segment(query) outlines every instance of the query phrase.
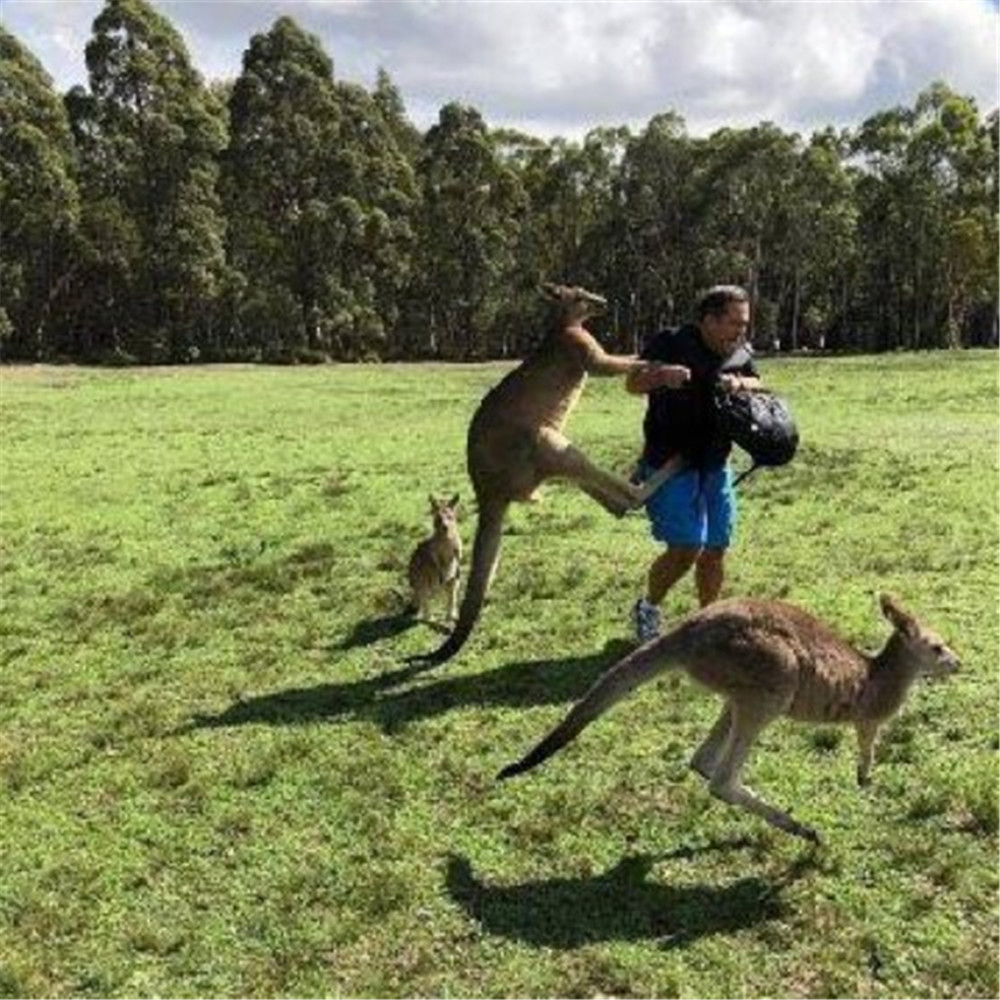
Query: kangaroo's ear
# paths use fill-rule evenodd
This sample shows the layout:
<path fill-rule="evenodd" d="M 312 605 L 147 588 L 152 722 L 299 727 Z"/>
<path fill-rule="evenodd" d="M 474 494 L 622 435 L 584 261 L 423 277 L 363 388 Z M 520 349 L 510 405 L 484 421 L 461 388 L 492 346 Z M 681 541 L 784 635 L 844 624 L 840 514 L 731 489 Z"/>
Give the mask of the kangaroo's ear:
<path fill-rule="evenodd" d="M 437 506 L 437 498 L 432 494 L 428 494 L 428 499 L 431 509 L 435 510 Z"/>
<path fill-rule="evenodd" d="M 542 282 L 539 286 L 539 291 L 548 298 L 559 298 L 559 289 L 557 285 L 551 282 Z"/>
<path fill-rule="evenodd" d="M 460 501 L 460 494 L 455 493 L 449 502 L 449 507 L 453 508 L 453 509 L 457 507 Z"/>
<path fill-rule="evenodd" d="M 882 593 L 879 597 L 880 606 L 883 614 L 886 618 L 897 630 L 906 634 L 913 634 L 918 628 L 916 621 L 909 613 L 905 611 L 894 596 L 888 593 Z"/>

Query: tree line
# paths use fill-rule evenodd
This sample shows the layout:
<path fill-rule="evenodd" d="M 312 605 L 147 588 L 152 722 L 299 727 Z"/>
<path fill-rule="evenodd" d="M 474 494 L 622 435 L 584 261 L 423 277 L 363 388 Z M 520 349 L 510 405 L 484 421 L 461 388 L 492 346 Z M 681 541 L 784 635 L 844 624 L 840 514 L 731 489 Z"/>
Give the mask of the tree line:
<path fill-rule="evenodd" d="M 0 25 L 0 356 L 2 360 L 155 363 L 512 357 L 525 353 L 540 330 L 538 281 L 563 279 L 602 292 L 613 305 L 600 331 L 615 349 L 634 350 L 646 334 L 688 318 L 699 290 L 719 282 L 743 283 L 754 297 L 752 341 L 762 348 L 874 351 L 996 344 L 998 299 L 998 115 L 936 81 L 909 106 L 883 110 L 851 129 L 825 128 L 805 138 L 767 123 L 692 137 L 673 110 L 656 115 L 637 133 L 626 127 L 596 127 L 579 142 L 490 128 L 476 108 L 450 102 L 424 133 L 410 123 L 400 93 L 383 68 L 371 90 L 337 78 L 323 45 L 286 16 L 250 39 L 236 80 L 206 83 L 193 66 L 181 35 L 145 0 L 106 0 L 85 50 L 89 84 L 59 95 L 37 57 Z"/>

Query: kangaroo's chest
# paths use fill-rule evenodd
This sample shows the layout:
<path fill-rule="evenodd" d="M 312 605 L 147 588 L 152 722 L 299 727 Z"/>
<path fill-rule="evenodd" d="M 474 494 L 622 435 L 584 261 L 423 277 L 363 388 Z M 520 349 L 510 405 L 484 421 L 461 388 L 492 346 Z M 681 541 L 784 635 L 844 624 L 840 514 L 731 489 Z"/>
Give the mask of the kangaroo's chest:
<path fill-rule="evenodd" d="M 462 550 L 461 541 L 456 537 L 449 537 L 439 542 L 435 554 L 435 562 L 438 568 L 440 576 L 442 582 L 450 582 L 458 573 Z"/>
<path fill-rule="evenodd" d="M 562 430 L 583 393 L 587 378 L 586 373 L 580 373 L 577 377 L 567 377 L 563 392 L 554 395 L 546 412 L 542 414 L 540 422 L 548 424 L 558 430 Z"/>
<path fill-rule="evenodd" d="M 586 371 L 559 358 L 538 357 L 518 368 L 487 395 L 473 421 L 472 438 L 485 442 L 520 440 L 516 435 L 525 435 L 524 440 L 530 443 L 536 430 L 544 426 L 562 432 L 586 385 Z"/>
<path fill-rule="evenodd" d="M 796 692 L 787 712 L 788 716 L 799 721 L 825 723 L 839 723 L 849 721 L 856 717 L 860 698 L 864 685 L 863 675 L 840 664 L 820 664 L 806 664 L 800 673 Z"/>

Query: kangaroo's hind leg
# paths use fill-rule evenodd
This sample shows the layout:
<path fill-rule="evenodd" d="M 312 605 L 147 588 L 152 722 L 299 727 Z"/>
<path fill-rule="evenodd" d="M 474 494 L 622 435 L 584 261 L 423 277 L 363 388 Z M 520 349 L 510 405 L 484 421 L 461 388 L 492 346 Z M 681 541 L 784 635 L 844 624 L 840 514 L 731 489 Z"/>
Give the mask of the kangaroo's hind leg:
<path fill-rule="evenodd" d="M 794 820 L 788 813 L 770 805 L 742 783 L 741 772 L 752 745 L 762 730 L 784 711 L 784 704 L 768 698 L 751 705 L 731 704 L 732 716 L 730 730 L 720 757 L 710 781 L 710 790 L 714 796 L 759 816 L 772 825 L 790 833 L 818 844 L 820 838 L 815 830 Z"/>
<path fill-rule="evenodd" d="M 689 767 L 706 779 L 710 781 L 715 771 L 729 735 L 731 726 L 731 712 L 729 704 L 727 703 L 706 738 L 695 752 L 689 763 Z"/>
<path fill-rule="evenodd" d="M 600 468 L 560 433 L 550 428 L 543 428 L 538 434 L 539 465 L 546 477 L 560 477 L 572 481 L 613 515 L 619 517 L 641 504 L 640 491 L 625 479 Z"/>
<path fill-rule="evenodd" d="M 635 488 L 639 503 L 644 504 L 667 480 L 671 478 L 685 466 L 685 462 L 682 456 L 676 454 Z"/>
<path fill-rule="evenodd" d="M 456 571 L 450 579 L 445 584 L 448 601 L 447 621 L 452 624 L 457 620 L 458 614 L 458 599 L 461 573 Z"/>

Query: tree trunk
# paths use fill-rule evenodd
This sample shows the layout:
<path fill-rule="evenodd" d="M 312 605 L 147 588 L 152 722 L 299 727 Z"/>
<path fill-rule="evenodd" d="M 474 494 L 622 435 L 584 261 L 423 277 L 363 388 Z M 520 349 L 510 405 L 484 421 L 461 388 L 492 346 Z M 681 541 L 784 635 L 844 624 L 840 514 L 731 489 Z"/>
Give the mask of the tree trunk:
<path fill-rule="evenodd" d="M 790 337 L 791 344 L 790 349 L 794 352 L 798 347 L 798 334 L 800 311 L 801 285 L 800 269 L 796 266 L 794 277 L 793 304 L 793 310 Z"/>

